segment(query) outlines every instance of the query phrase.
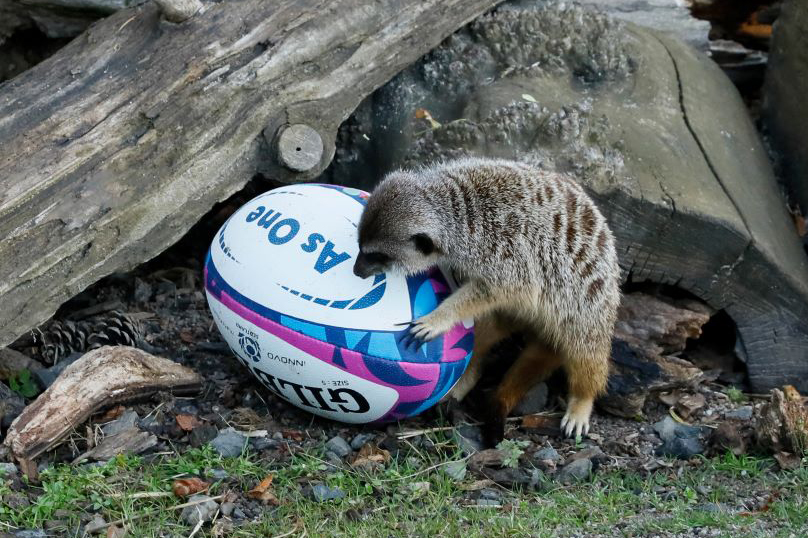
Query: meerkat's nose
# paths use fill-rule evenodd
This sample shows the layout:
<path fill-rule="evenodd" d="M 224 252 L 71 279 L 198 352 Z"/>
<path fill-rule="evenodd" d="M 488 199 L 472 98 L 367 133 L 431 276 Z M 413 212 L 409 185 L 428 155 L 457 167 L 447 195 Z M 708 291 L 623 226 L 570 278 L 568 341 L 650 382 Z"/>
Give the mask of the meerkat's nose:
<path fill-rule="evenodd" d="M 370 268 L 363 254 L 360 252 L 357 257 L 357 258 L 353 267 L 353 271 L 356 276 L 362 278 L 366 278 L 371 276 Z"/>

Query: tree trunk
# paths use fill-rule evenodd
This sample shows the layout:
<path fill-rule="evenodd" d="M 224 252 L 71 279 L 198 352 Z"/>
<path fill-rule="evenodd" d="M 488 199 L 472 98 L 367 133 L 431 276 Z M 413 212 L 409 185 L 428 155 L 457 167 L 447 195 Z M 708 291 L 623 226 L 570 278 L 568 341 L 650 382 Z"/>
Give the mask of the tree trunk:
<path fill-rule="evenodd" d="M 259 167 L 280 181 L 302 181 L 318 175 L 331 161 L 337 128 L 362 99 L 470 19 L 497 4 L 499 0 L 284 0 L 236 0 L 204 4 L 200 11 L 179 25 L 166 21 L 154 2 L 118 12 L 95 24 L 52 57 L 0 87 L 0 347 L 51 316 L 61 303 L 112 271 L 127 270 L 161 252 L 184 234 L 212 205 L 240 189 Z M 291 126 L 306 139 L 306 156 L 272 155 L 277 134 Z"/>

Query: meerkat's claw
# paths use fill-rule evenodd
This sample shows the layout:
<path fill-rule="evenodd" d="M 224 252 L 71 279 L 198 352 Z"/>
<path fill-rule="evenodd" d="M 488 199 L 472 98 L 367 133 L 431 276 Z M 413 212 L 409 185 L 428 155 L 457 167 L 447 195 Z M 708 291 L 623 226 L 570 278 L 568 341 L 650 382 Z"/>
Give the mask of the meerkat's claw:
<path fill-rule="evenodd" d="M 450 327 L 445 327 L 446 324 L 442 322 L 441 318 L 429 314 L 412 322 L 410 333 L 417 341 L 426 342 L 433 340 L 442 334 L 448 331 Z"/>
<path fill-rule="evenodd" d="M 589 423 L 589 417 L 580 413 L 576 413 L 568 410 L 561 422 L 561 427 L 566 437 L 575 438 L 588 435 L 590 426 Z"/>

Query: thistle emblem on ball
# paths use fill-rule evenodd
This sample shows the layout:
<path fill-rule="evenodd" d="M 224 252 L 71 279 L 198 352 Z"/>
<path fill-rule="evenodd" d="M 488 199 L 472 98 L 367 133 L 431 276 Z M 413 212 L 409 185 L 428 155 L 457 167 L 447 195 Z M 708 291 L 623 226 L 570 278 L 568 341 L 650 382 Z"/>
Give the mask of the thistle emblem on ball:
<path fill-rule="evenodd" d="M 240 332 L 239 335 L 239 344 L 243 352 L 251 359 L 255 362 L 259 362 L 261 355 L 259 343 L 253 338 Z"/>

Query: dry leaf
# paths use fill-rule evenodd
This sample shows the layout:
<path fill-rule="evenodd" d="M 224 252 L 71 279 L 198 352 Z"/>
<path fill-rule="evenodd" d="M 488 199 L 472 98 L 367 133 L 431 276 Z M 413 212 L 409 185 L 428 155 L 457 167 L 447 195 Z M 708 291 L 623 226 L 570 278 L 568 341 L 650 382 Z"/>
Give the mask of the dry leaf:
<path fill-rule="evenodd" d="M 391 455 L 389 451 L 380 448 L 372 443 L 365 443 L 360 449 L 353 459 L 350 464 L 354 468 L 358 468 L 370 471 L 382 467 L 391 460 Z"/>
<path fill-rule="evenodd" d="M 179 414 L 175 417 L 177 423 L 181 430 L 188 432 L 192 430 L 196 427 L 202 424 L 197 418 L 196 416 L 188 414 Z"/>
<path fill-rule="evenodd" d="M 279 505 L 280 503 L 276 496 L 272 487 L 271 487 L 274 476 L 269 474 L 256 486 L 251 490 L 247 492 L 247 496 L 254 499 L 259 500 L 265 504 Z"/>
<path fill-rule="evenodd" d="M 441 124 L 435 120 L 429 112 L 426 109 L 420 108 L 415 111 L 415 115 L 416 119 L 424 119 L 429 122 L 432 129 L 436 129 L 442 126 Z"/>
<path fill-rule="evenodd" d="M 106 537 L 109 538 L 125 538 L 127 533 L 125 529 L 112 524 L 111 526 L 107 528 Z"/>
<path fill-rule="evenodd" d="M 179 335 L 181 340 L 186 343 L 194 343 L 195 339 L 190 330 L 188 329 L 183 329 L 180 333 Z"/>
<path fill-rule="evenodd" d="M 682 394 L 677 390 L 669 392 L 663 392 L 659 394 L 659 400 L 663 403 L 668 406 L 673 406 L 677 404 Z"/>
<path fill-rule="evenodd" d="M 302 431 L 297 430 L 281 430 L 283 437 L 299 442 L 303 441 L 304 436 Z"/>
<path fill-rule="evenodd" d="M 198 478 L 194 477 L 192 478 L 175 480 L 172 486 L 172 490 L 176 496 L 181 498 L 205 491 L 209 488 L 210 484 Z"/>
<path fill-rule="evenodd" d="M 118 405 L 106 411 L 102 417 L 97 421 L 103 423 L 113 421 L 121 416 L 125 410 L 125 407 L 121 405 Z"/>
<path fill-rule="evenodd" d="M 528 94 L 522 94 L 521 96 L 523 100 L 530 102 L 535 103 L 537 102 L 535 98 L 532 95 Z"/>
<path fill-rule="evenodd" d="M 777 461 L 779 465 L 782 470 L 793 470 L 799 468 L 801 464 L 801 459 L 798 455 L 787 452 L 782 451 L 774 453 L 773 457 Z"/>
<path fill-rule="evenodd" d="M 477 480 L 469 484 L 457 484 L 457 487 L 462 490 L 469 491 L 476 491 L 491 487 L 495 485 L 495 481 L 488 479 L 484 479 L 480 480 Z"/>
<path fill-rule="evenodd" d="M 689 419 L 694 413 L 702 408 L 706 405 L 706 399 L 703 394 L 699 393 L 694 394 L 686 394 L 680 397 L 675 406 L 676 410 L 682 418 Z"/>

